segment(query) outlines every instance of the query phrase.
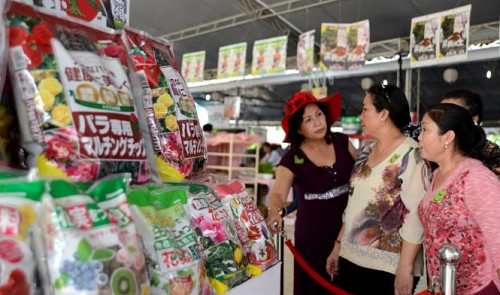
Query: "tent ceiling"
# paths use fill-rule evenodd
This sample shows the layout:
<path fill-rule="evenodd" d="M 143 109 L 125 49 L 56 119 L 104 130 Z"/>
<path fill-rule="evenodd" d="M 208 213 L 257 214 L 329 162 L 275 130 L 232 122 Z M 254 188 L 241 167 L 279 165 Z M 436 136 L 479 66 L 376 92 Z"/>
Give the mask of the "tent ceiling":
<path fill-rule="evenodd" d="M 183 53 L 206 50 L 206 69 L 213 69 L 217 67 L 218 51 L 219 47 L 240 42 L 248 42 L 247 59 L 247 69 L 251 61 L 253 41 L 284 35 L 289 35 L 288 56 L 296 56 L 297 37 L 300 33 L 315 29 L 318 41 L 321 23 L 330 22 L 339 23 L 348 23 L 369 19 L 371 28 L 371 56 L 380 55 L 391 56 L 401 49 L 406 50 L 405 43 L 409 34 L 411 18 L 465 5 L 472 4 L 471 23 L 478 31 L 471 31 L 472 39 L 481 42 L 490 42 L 498 39 L 498 24 L 500 13 L 500 0 L 300 0 L 212 0 L 208 1 L 192 0 L 173 1 L 151 0 L 131 1 L 131 26 L 146 31 L 154 36 L 166 38 L 174 43 L 174 52 L 180 62 Z M 438 67 L 422 70 L 420 96 L 424 107 L 437 101 L 445 90 L 460 87 L 467 87 L 480 93 L 485 101 L 488 120 L 500 120 L 500 79 L 500 67 L 495 63 L 487 61 L 466 65 L 454 65 L 459 71 L 459 79 L 454 85 L 447 85 L 442 78 L 443 67 Z M 279 120 L 282 115 L 282 103 L 294 92 L 300 90 L 302 82 L 268 86 L 274 90 L 264 97 L 255 97 L 251 92 L 248 98 L 258 98 L 259 104 L 253 100 L 244 100 L 249 106 L 242 116 L 249 120 Z M 335 80 L 329 91 L 342 91 L 344 98 L 344 114 L 351 115 L 359 111 L 359 101 L 363 95 L 360 85 L 361 76 Z M 389 83 L 396 83 L 395 73 L 372 75 L 376 81 L 389 77 Z M 485 67 L 496 67 L 497 73 L 489 80 L 484 78 Z M 479 24 L 492 24 L 484 26 Z"/>

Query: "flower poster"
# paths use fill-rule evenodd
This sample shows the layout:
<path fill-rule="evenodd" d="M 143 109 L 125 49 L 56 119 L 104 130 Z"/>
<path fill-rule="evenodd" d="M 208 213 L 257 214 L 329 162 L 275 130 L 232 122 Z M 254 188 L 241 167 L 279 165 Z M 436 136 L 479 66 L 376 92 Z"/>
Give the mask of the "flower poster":
<path fill-rule="evenodd" d="M 461 7 L 412 19 L 410 42 L 411 67 L 427 66 L 436 64 L 442 61 L 446 62 L 462 60 L 466 59 L 469 39 L 469 30 L 471 5 Z"/>
<path fill-rule="evenodd" d="M 357 69 L 364 65 L 365 57 L 368 52 L 370 39 L 369 28 L 369 21 L 365 20 L 360 22 L 349 24 L 345 24 L 323 23 L 321 29 L 320 67 L 324 70 L 344 70 Z"/>
<path fill-rule="evenodd" d="M 438 60 L 449 61 L 464 60 L 467 56 L 468 45 L 469 41 L 469 31 L 470 19 L 471 5 L 465 6 L 443 12 L 440 18 L 440 26 L 441 32 L 438 45 L 439 47 L 439 51 Z"/>
<path fill-rule="evenodd" d="M 224 116 L 225 118 L 236 119 L 240 117 L 241 101 L 241 97 L 239 96 L 236 96 L 232 97 L 226 97 L 224 100 Z"/>
<path fill-rule="evenodd" d="M 253 75 L 262 75 L 269 74 L 284 73 L 286 69 L 286 53 L 288 37 L 286 36 L 272 38 L 255 41 L 253 49 L 253 55 L 251 73 Z"/>
<path fill-rule="evenodd" d="M 349 48 L 349 52 L 347 56 L 346 67 L 347 70 L 353 70 L 361 68 L 364 65 L 366 56 L 369 50 L 370 38 L 370 31 L 369 20 L 366 20 L 354 23 L 347 27 L 348 31 L 347 36 Z"/>
<path fill-rule="evenodd" d="M 183 54 L 181 71 L 184 78 L 187 83 L 194 82 L 199 82 L 203 81 L 203 77 L 205 62 L 205 57 L 206 51 L 199 51 L 195 52 Z"/>
<path fill-rule="evenodd" d="M 314 65 L 314 50 L 315 30 L 311 30 L 300 35 L 299 40 L 297 47 L 297 68 L 301 74 L 308 73 L 312 72 Z"/>
<path fill-rule="evenodd" d="M 224 78 L 243 77 L 245 73 L 245 64 L 246 58 L 247 42 L 241 42 L 243 43 L 234 44 L 222 47 L 219 48 L 218 66 L 217 77 L 219 79 Z"/>
<path fill-rule="evenodd" d="M 439 15 L 433 14 L 412 19 L 410 42 L 411 65 L 414 66 L 418 65 L 423 66 L 428 65 L 432 65 L 436 63 L 437 51 L 438 31 Z"/>

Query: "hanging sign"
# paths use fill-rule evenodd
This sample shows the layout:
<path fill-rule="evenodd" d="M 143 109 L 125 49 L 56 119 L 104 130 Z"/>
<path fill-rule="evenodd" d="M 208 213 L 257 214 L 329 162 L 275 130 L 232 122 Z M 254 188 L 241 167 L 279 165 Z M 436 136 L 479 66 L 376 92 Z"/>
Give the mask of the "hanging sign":
<path fill-rule="evenodd" d="M 245 73 L 245 64 L 246 58 L 247 42 L 242 43 L 234 44 L 222 47 L 219 48 L 218 65 L 217 78 L 219 79 L 224 78 L 243 77 Z"/>
<path fill-rule="evenodd" d="M 253 49 L 253 53 L 252 66 L 251 71 L 252 75 L 262 75 L 269 74 L 284 73 L 286 69 L 286 53 L 288 36 L 285 36 L 278 37 L 272 38 L 255 41 Z"/>
<path fill-rule="evenodd" d="M 410 42 L 411 68 L 433 65 L 444 62 L 448 62 L 464 60 L 467 58 L 468 45 L 469 41 L 469 31 L 471 4 L 457 8 L 412 19 Z"/>
<path fill-rule="evenodd" d="M 312 72 L 314 65 L 314 50 L 315 30 L 311 30 L 300 35 L 298 44 L 297 49 L 297 68 L 301 74 L 306 74 Z"/>
<path fill-rule="evenodd" d="M 184 78 L 187 83 L 194 82 L 199 82 L 203 81 L 203 77 L 205 62 L 205 57 L 206 51 L 199 51 L 195 52 L 183 54 L 181 71 Z"/>
<path fill-rule="evenodd" d="M 355 23 L 347 24 L 323 23 L 321 27 L 321 37 L 320 66 L 322 70 L 347 70 L 358 69 L 364 65 L 366 54 L 368 53 L 370 40 L 369 19 Z"/>

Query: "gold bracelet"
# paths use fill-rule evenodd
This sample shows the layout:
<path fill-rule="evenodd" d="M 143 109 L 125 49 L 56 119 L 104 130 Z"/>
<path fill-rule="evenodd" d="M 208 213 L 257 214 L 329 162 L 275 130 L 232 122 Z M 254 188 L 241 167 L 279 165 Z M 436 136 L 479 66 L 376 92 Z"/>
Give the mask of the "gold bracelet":
<path fill-rule="evenodd" d="M 269 212 L 274 209 L 279 215 L 283 217 L 284 216 L 286 215 L 286 208 L 282 207 L 281 208 L 279 207 L 269 207 L 267 208 L 268 212 Z"/>

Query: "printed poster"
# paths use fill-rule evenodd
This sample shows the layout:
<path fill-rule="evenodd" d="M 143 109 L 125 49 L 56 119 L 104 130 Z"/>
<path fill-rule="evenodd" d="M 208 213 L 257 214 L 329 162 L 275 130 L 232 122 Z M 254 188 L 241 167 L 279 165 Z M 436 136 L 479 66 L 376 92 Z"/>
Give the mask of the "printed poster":
<path fill-rule="evenodd" d="M 471 4 L 453 9 L 412 19 L 410 42 L 411 67 L 416 67 L 434 65 L 441 62 L 445 62 L 465 60 L 467 56 L 469 37 L 470 16 Z"/>
<path fill-rule="evenodd" d="M 416 65 L 423 66 L 436 64 L 437 53 L 438 47 L 437 43 L 439 39 L 438 34 L 439 15 L 436 14 L 412 18 L 412 23 L 410 39 L 410 43 L 411 65 L 414 66 Z"/>
<path fill-rule="evenodd" d="M 234 97 L 225 97 L 224 102 L 224 117 L 227 118 L 232 119 L 236 119 L 240 117 L 241 103 L 241 98 L 240 96 L 236 96 Z"/>
<path fill-rule="evenodd" d="M 246 56 L 247 42 L 242 43 L 234 44 L 222 47 L 219 48 L 218 64 L 217 79 L 226 78 L 243 77 L 245 73 L 245 66 Z"/>
<path fill-rule="evenodd" d="M 471 5 L 465 6 L 443 12 L 440 18 L 440 26 L 441 30 L 439 46 L 439 54 L 438 56 L 439 60 L 448 61 L 466 60 L 469 42 L 469 33 L 470 19 Z"/>
<path fill-rule="evenodd" d="M 314 66 L 314 50 L 315 30 L 311 30 L 300 35 L 297 48 L 297 68 L 301 74 L 311 73 Z"/>
<path fill-rule="evenodd" d="M 324 70 L 352 70 L 361 68 L 364 64 L 369 48 L 370 38 L 369 19 L 355 23 L 347 24 L 323 23 L 321 29 L 320 68 Z"/>
<path fill-rule="evenodd" d="M 35 6 L 42 7 L 47 10 L 55 11 L 56 13 L 66 15 L 90 23 L 95 26 L 100 27 L 106 27 L 110 28 L 123 29 L 125 25 L 129 25 L 130 13 L 130 0 L 77 0 L 73 1 L 63 0 L 33 0 L 32 2 Z"/>
<path fill-rule="evenodd" d="M 269 74 L 284 73 L 286 69 L 286 53 L 288 36 L 285 36 L 278 37 L 272 38 L 255 41 L 253 49 L 251 75 L 262 75 Z"/>
<path fill-rule="evenodd" d="M 203 81 L 203 77 L 205 62 L 205 57 L 206 51 L 199 51 L 195 52 L 183 54 L 181 71 L 184 78 L 187 83 L 195 82 L 199 82 Z"/>

